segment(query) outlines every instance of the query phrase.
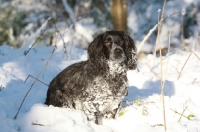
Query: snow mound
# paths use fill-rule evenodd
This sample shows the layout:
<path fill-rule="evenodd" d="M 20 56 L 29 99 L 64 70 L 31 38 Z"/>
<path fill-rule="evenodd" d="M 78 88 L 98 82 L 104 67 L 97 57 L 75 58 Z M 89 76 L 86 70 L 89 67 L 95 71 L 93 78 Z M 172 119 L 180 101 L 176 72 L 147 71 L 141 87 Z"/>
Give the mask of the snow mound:
<path fill-rule="evenodd" d="M 35 104 L 37 105 L 33 105 L 30 111 L 21 119 L 18 122 L 21 129 L 21 131 L 28 132 L 62 132 L 66 131 L 73 132 L 103 132 L 101 131 L 107 132 L 111 132 L 111 129 L 93 124 L 87 121 L 87 119 L 83 112 L 78 111 L 69 109 L 67 108 L 61 108 L 50 106 L 49 107 L 45 105 L 41 104 Z"/>

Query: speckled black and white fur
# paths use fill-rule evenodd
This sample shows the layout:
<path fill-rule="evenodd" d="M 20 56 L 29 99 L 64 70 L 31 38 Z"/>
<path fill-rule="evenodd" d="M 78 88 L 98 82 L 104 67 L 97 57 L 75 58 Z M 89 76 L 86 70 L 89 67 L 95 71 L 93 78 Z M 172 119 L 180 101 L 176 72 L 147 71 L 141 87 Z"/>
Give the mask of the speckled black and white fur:
<path fill-rule="evenodd" d="M 127 95 L 128 89 L 127 70 L 134 70 L 137 66 L 137 54 L 136 47 L 132 38 L 122 31 L 108 31 L 104 33 L 97 36 L 91 43 L 88 48 L 88 60 L 77 63 L 70 66 L 66 68 L 55 77 L 51 82 L 48 89 L 47 94 L 46 104 L 61 107 L 67 107 L 72 109 L 81 110 L 85 113 L 89 121 L 93 121 L 97 124 L 101 124 L 101 118 L 115 118 L 117 113 L 121 108 L 121 102 L 123 98 Z"/>

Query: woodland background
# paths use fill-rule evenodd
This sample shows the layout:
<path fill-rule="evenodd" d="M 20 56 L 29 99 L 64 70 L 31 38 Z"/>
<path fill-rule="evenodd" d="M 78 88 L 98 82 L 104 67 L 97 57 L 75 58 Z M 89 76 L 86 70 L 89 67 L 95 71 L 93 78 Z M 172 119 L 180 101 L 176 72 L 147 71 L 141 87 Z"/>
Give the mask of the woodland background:
<path fill-rule="evenodd" d="M 83 0 L 31 0 L 0 0 L 0 45 L 8 45 L 14 48 L 21 48 L 28 40 L 41 26 L 49 17 L 54 18 L 56 21 L 57 30 L 59 30 L 65 40 L 65 44 L 73 44 L 78 47 L 86 49 L 88 45 L 93 39 L 98 34 L 108 30 L 124 30 L 135 40 L 137 45 L 141 41 L 148 32 L 158 21 L 158 10 L 162 8 L 164 1 L 160 0 Z M 189 50 L 188 49 L 194 48 L 198 51 L 200 27 L 200 2 L 197 0 L 167 0 L 164 13 L 164 17 L 171 14 L 177 13 L 163 21 L 160 35 L 162 39 L 163 47 L 168 39 L 168 33 L 171 29 L 171 47 L 176 47 Z M 54 38 L 55 28 L 53 23 L 40 37 L 36 44 L 39 45 L 45 45 L 47 46 L 52 45 Z M 157 33 L 156 30 L 150 37 L 143 48 L 144 54 L 152 53 L 156 40 Z M 87 34 L 80 32 L 80 29 L 87 31 Z M 73 40 L 65 39 L 66 36 L 73 38 Z M 64 3 L 64 2 L 66 2 L 67 8 Z M 181 11 L 187 11 L 182 13 Z"/>

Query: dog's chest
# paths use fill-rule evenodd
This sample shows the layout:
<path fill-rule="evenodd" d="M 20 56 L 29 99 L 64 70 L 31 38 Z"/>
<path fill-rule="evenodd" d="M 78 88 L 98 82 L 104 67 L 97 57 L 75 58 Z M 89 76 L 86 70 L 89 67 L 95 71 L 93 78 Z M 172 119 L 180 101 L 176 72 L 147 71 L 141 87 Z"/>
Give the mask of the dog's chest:
<path fill-rule="evenodd" d="M 112 110 L 118 107 L 118 105 L 122 99 L 127 93 L 128 84 L 127 81 L 126 77 L 124 75 L 124 79 L 123 77 L 118 78 L 120 77 L 109 79 L 106 80 L 106 79 L 102 77 L 98 77 L 94 79 L 94 80 L 91 84 L 89 90 L 88 88 L 89 95 L 87 99 L 85 100 L 91 102 L 96 108 L 99 111 L 103 111 Z"/>

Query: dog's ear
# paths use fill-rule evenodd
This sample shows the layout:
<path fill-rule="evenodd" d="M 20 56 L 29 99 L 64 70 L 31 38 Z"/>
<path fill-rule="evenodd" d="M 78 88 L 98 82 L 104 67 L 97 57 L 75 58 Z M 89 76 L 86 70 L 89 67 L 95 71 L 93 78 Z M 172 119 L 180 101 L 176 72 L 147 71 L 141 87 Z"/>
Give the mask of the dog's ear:
<path fill-rule="evenodd" d="M 92 66 L 93 68 L 92 70 L 93 74 L 97 74 L 106 75 L 106 73 L 108 69 L 107 65 L 106 64 L 106 59 L 104 51 L 104 41 L 103 41 L 105 33 L 103 34 L 99 34 L 91 43 L 88 48 L 88 60 Z"/>
<path fill-rule="evenodd" d="M 90 62 L 92 63 L 96 63 L 100 62 L 101 61 L 99 60 L 104 58 L 103 47 L 103 34 L 99 34 L 90 44 L 88 48 L 88 57 Z"/>
<path fill-rule="evenodd" d="M 123 37 L 124 35 L 125 43 L 125 50 L 127 57 L 127 65 L 129 70 L 134 70 L 137 66 L 137 62 L 138 64 L 137 59 L 137 47 L 136 47 L 133 39 L 128 35 L 124 32 L 122 30 Z"/>

